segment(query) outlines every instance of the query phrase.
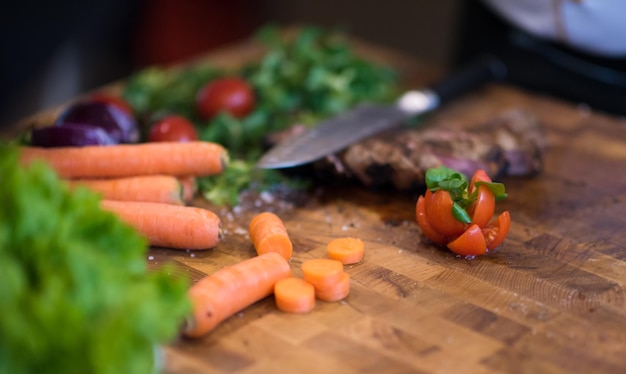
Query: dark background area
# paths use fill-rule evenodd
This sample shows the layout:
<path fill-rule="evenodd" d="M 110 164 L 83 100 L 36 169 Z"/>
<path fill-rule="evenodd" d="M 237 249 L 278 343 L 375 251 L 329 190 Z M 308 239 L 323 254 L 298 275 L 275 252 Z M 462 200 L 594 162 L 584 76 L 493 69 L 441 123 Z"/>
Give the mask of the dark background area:
<path fill-rule="evenodd" d="M 444 65 L 451 62 L 461 0 L 395 0 L 391 1 L 377 0 L 228 0 L 58 0 L 54 1 L 25 0 L 1 4 L 0 31 L 3 46 L 0 61 L 0 125 L 8 125 L 23 117 L 59 104 L 79 94 L 125 77 L 141 68 L 152 65 L 169 65 L 250 37 L 261 25 L 272 23 L 282 25 L 307 24 L 331 27 L 342 27 L 356 37 L 393 48 L 421 59 Z"/>

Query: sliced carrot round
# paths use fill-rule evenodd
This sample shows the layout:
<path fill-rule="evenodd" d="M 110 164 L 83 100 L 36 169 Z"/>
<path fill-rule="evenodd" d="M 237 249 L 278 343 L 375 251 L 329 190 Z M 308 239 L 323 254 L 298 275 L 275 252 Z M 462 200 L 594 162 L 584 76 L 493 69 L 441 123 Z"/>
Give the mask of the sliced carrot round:
<path fill-rule="evenodd" d="M 313 285 L 316 291 L 321 289 L 325 289 L 339 281 L 343 273 L 344 273 L 343 264 L 339 261 L 331 259 L 317 258 L 313 259 L 310 259 L 303 262 L 301 267 L 304 280 L 305 280 Z"/>
<path fill-rule="evenodd" d="M 350 274 L 343 272 L 337 282 L 323 289 L 317 290 L 316 288 L 315 295 L 319 300 L 330 302 L 333 302 L 341 300 L 348 296 L 350 291 Z"/>
<path fill-rule="evenodd" d="M 315 306 L 315 290 L 313 286 L 301 278 L 291 277 L 289 278 L 281 279 L 274 285 L 274 294 L 277 307 L 282 311 L 289 313 L 306 313 L 312 310 Z"/>
<path fill-rule="evenodd" d="M 343 265 L 359 263 L 363 258 L 364 254 L 364 245 L 363 241 L 357 238 L 345 237 L 332 239 L 327 245 L 328 258 L 336 260 L 341 261 Z"/>

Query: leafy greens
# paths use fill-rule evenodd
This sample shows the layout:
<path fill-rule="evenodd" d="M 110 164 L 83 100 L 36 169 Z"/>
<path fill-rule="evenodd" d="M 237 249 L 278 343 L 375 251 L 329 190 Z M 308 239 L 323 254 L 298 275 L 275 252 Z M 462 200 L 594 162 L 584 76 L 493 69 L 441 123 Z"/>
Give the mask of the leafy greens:
<path fill-rule="evenodd" d="M 147 244 L 142 237 L 111 214 L 99 209 L 99 195 L 82 188 L 70 192 L 51 169 L 42 163 L 35 163 L 27 168 L 18 164 L 18 150 L 13 147 L 0 145 L 0 292 L 0 373 L 148 373 L 154 370 L 154 347 L 173 338 L 181 322 L 191 309 L 186 296 L 188 279 L 174 279 L 167 273 L 171 270 L 168 266 L 148 273 L 145 259 Z"/>
<path fill-rule="evenodd" d="M 217 204 L 235 204 L 240 191 L 253 185 L 260 189 L 266 189 L 278 180 L 289 183 L 285 177 L 275 172 L 241 173 L 243 167 L 251 170 L 263 151 L 263 138 L 269 133 L 282 130 L 294 124 L 312 125 L 325 118 L 346 110 L 363 101 L 387 102 L 395 98 L 398 92 L 398 75 L 393 69 L 375 64 L 358 56 L 343 33 L 313 27 L 303 27 L 291 38 L 280 33 L 276 27 L 268 26 L 258 32 L 257 37 L 267 48 L 261 59 L 247 64 L 234 71 L 222 71 L 211 66 L 210 61 L 178 71 L 152 68 L 140 72 L 131 78 L 125 88 L 124 96 L 133 106 L 140 117 L 148 121 L 163 112 L 174 112 L 186 116 L 197 125 L 202 140 L 213 141 L 224 145 L 228 150 L 232 159 L 238 161 L 233 168 L 228 167 L 224 173 L 211 179 L 237 179 L 239 183 L 235 185 L 221 181 L 201 182 L 200 187 L 205 186 L 203 194 Z M 227 75 L 239 75 L 248 81 L 255 90 L 257 103 L 253 112 L 245 118 L 238 119 L 224 113 L 209 121 L 201 121 L 195 113 L 195 96 L 198 89 L 211 79 Z"/>

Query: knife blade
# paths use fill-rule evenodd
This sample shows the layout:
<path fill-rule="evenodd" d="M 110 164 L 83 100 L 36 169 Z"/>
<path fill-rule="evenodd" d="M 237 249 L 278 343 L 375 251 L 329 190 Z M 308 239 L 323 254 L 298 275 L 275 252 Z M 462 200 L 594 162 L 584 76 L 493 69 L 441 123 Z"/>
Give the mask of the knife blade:
<path fill-rule="evenodd" d="M 504 78 L 507 70 L 505 65 L 494 56 L 485 56 L 429 87 L 405 92 L 395 103 L 386 105 L 365 103 L 337 116 L 324 121 L 303 133 L 288 139 L 276 145 L 263 155 L 257 163 L 257 168 L 276 169 L 294 167 L 315 161 L 323 157 L 340 151 L 350 145 L 375 134 L 399 125 L 410 119 L 438 108 L 445 103 L 488 81 Z"/>

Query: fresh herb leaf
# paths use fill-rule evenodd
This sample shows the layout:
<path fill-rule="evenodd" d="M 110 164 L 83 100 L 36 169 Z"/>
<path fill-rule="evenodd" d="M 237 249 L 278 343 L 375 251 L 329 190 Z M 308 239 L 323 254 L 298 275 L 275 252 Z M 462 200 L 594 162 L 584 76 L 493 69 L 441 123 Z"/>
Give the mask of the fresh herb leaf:
<path fill-rule="evenodd" d="M 464 207 L 460 205 L 457 201 L 453 203 L 452 211 L 452 215 L 459 221 L 465 223 L 471 223 L 472 221 L 470 216 Z"/>
<path fill-rule="evenodd" d="M 483 185 L 487 186 L 495 196 L 496 200 L 502 200 L 508 197 L 508 194 L 506 193 L 504 184 L 495 182 L 484 182 L 480 181 L 475 183 L 476 187 Z"/>

